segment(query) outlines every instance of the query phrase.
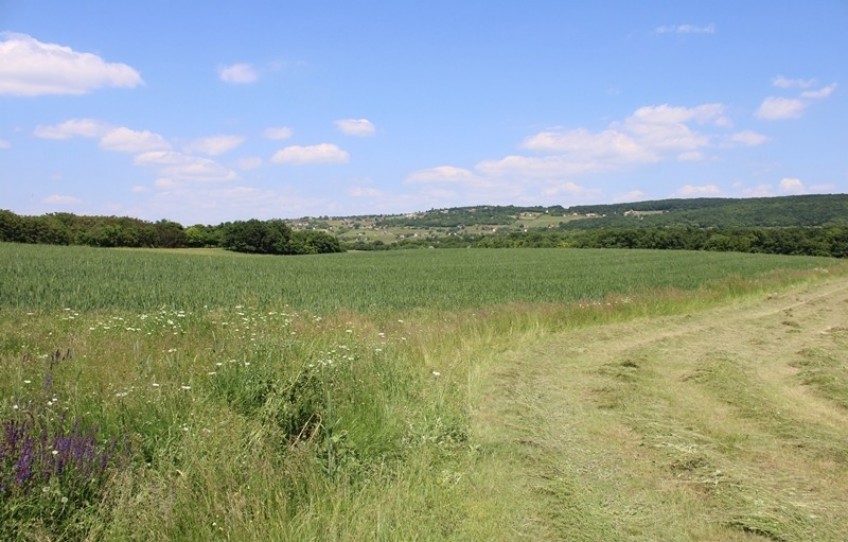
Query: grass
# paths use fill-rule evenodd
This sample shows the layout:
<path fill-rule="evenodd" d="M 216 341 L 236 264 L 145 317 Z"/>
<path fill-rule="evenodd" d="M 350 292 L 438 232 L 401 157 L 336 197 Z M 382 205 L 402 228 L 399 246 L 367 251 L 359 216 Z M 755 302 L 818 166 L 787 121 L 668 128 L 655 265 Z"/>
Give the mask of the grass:
<path fill-rule="evenodd" d="M 815 394 L 815 400 L 798 398 L 790 412 L 761 421 L 757 415 L 779 407 L 784 387 L 748 359 L 714 357 L 696 371 L 662 363 L 668 344 L 625 351 L 621 359 L 605 353 L 635 341 L 637 323 L 702 311 L 803 282 L 844 275 L 844 265 L 834 260 L 703 253 L 600 251 L 423 251 L 286 258 L 243 256 L 214 251 L 182 253 L 0 245 L 0 420 L 79 435 L 96 454 L 121 449 L 94 485 L 48 473 L 26 496 L 0 489 L 0 538 L 12 540 L 549 540 L 681 539 L 739 539 L 760 536 L 802 539 L 814 526 L 788 494 L 790 481 L 760 476 L 756 460 L 799 441 L 820 474 L 829 462 L 842 468 L 832 402 L 844 400 L 845 378 L 836 353 L 844 337 L 835 322 L 816 344 L 799 343 L 787 365 Z M 701 488 L 718 481 L 730 493 L 699 508 L 685 491 L 667 491 L 679 474 Z M 808 336 L 804 316 L 781 314 L 773 326 L 796 341 Z M 835 540 L 843 517 L 831 495 L 820 532 Z M 626 456 L 638 434 L 661 467 Z M 712 427 L 703 405 L 728 413 L 723 427 Z M 667 526 L 658 530 L 649 519 L 668 504 Z M 3 447 L 1 460 L 17 467 L 21 456 Z M 797 414 L 801 406 L 815 405 L 809 416 Z M 805 422 L 811 426 L 799 436 L 795 428 Z"/>

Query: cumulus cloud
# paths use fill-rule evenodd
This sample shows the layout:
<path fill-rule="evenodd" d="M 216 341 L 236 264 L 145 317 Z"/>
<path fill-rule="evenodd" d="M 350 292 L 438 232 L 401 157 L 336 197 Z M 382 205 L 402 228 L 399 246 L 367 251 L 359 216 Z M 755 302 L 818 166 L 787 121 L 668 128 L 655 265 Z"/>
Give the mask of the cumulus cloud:
<path fill-rule="evenodd" d="M 239 146 L 245 141 L 245 137 L 232 135 L 222 135 L 220 136 L 212 136 L 197 139 L 189 143 L 184 149 L 188 152 L 194 152 L 212 156 L 223 154 Z"/>
<path fill-rule="evenodd" d="M 770 96 L 766 97 L 755 113 L 756 117 L 766 120 L 781 120 L 797 118 L 801 117 L 809 106 L 816 101 L 829 97 L 838 86 L 834 83 L 820 89 L 803 91 L 798 97 L 792 98 Z M 807 88 L 812 85 L 814 81 L 790 80 L 779 79 L 780 83 L 775 82 L 775 86 L 783 88 Z"/>
<path fill-rule="evenodd" d="M 125 127 L 121 127 L 110 131 L 101 138 L 100 143 L 100 147 L 106 150 L 133 153 L 141 153 L 151 151 L 171 149 L 171 145 L 161 135 L 148 131 L 137 131 Z"/>
<path fill-rule="evenodd" d="M 567 177 L 621 168 L 628 165 L 654 163 L 666 160 L 691 161 L 704 159 L 704 151 L 713 144 L 710 136 L 695 129 L 695 125 L 723 128 L 730 125 L 723 104 L 708 103 L 693 107 L 672 106 L 667 104 L 641 107 L 623 121 L 611 123 L 605 130 L 594 132 L 581 128 L 568 130 L 558 128 L 543 131 L 525 139 L 520 147 L 543 156 L 510 155 L 500 159 L 485 160 L 477 164 L 476 170 L 486 176 L 524 178 L 530 177 L 541 178 Z"/>
<path fill-rule="evenodd" d="M 234 171 L 208 158 L 198 157 L 170 150 L 156 150 L 138 154 L 134 160 L 134 165 L 154 167 L 160 175 L 171 180 L 198 183 L 223 182 L 235 180 L 239 177 Z"/>
<path fill-rule="evenodd" d="M 272 160 L 274 163 L 291 165 L 298 165 L 330 163 L 348 163 L 350 154 L 334 144 L 323 143 L 310 146 L 289 146 L 279 150 L 273 155 Z"/>
<path fill-rule="evenodd" d="M 218 75 L 221 81 L 233 84 L 249 84 L 258 81 L 258 74 L 254 67 L 248 63 L 238 63 L 233 65 L 218 67 Z"/>
<path fill-rule="evenodd" d="M 759 118 L 769 120 L 780 120 L 801 117 L 804 111 L 808 106 L 809 102 L 797 98 L 767 97 L 756 111 L 755 115 Z"/>
<path fill-rule="evenodd" d="M 676 195 L 684 197 L 716 196 L 721 194 L 721 190 L 714 184 L 710 184 L 706 185 L 686 185 L 680 188 L 676 193 Z"/>
<path fill-rule="evenodd" d="M 700 26 L 689 24 L 669 25 L 657 27 L 654 31 L 658 34 L 665 34 L 669 33 L 676 34 L 714 34 L 716 30 L 714 24 L 711 23 L 703 26 Z"/>
<path fill-rule="evenodd" d="M 0 95 L 27 96 L 54 95 L 81 95 L 105 87 L 115 87 L 132 88 L 144 83 L 140 75 L 134 68 L 122 63 L 108 63 L 95 54 L 77 52 L 69 47 L 50 43 L 44 43 L 26 34 L 12 33 L 2 33 L 0 44 Z"/>
<path fill-rule="evenodd" d="M 111 129 L 106 123 L 91 119 L 71 119 L 56 125 L 40 125 L 35 128 L 34 135 L 40 138 L 61 140 L 71 138 L 76 136 L 81 137 L 100 137 Z"/>
<path fill-rule="evenodd" d="M 263 133 L 264 137 L 268 139 L 277 140 L 281 140 L 290 138 L 293 134 L 293 130 L 288 127 L 283 126 L 279 127 L 275 127 L 267 128 Z"/>
<path fill-rule="evenodd" d="M 54 194 L 46 197 L 41 201 L 44 203 L 54 205 L 76 205 L 82 203 L 82 200 L 76 197 L 67 195 Z"/>
<path fill-rule="evenodd" d="M 376 131 L 374 124 L 371 121 L 364 119 L 345 119 L 337 120 L 335 123 L 338 129 L 343 133 L 347 135 L 358 136 L 362 137 L 374 135 Z"/>

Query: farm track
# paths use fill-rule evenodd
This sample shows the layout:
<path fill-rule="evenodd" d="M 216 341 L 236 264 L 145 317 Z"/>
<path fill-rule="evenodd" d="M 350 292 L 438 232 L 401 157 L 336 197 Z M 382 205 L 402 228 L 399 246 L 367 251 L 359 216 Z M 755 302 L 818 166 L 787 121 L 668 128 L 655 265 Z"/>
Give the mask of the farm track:
<path fill-rule="evenodd" d="M 504 540 L 833 540 L 848 541 L 848 280 L 840 277 L 685 315 L 651 318 L 559 333 L 499 355 L 485 371 L 475 406 L 472 436 L 481 446 L 473 483 L 482 508 L 498 509 Z M 504 514 L 505 499 L 513 503 Z"/>

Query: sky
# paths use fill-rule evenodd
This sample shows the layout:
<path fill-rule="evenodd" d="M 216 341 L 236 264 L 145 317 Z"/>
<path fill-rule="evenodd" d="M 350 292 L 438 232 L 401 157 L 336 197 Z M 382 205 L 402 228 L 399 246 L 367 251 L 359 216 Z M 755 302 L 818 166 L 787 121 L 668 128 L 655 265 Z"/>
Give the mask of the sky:
<path fill-rule="evenodd" d="M 848 192 L 848 0 L 581 1 L 374 0 L 175 2 L 0 0 L 0 208 L 26 215 L 60 212 L 174 220 L 186 226 L 235 220 L 403 213 L 469 205 L 577 205 L 688 197 L 746 197 Z"/>

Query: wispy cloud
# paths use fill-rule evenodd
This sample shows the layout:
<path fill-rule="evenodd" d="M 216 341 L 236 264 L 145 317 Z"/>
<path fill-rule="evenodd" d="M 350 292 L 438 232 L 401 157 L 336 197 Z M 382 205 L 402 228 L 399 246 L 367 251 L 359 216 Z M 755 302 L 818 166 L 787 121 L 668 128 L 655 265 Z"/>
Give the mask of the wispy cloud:
<path fill-rule="evenodd" d="M 7 141 L 3 139 L 0 139 L 0 149 L 7 149 L 11 148 L 11 144 Z"/>
<path fill-rule="evenodd" d="M 258 73 L 254 67 L 248 63 L 238 63 L 227 66 L 222 66 L 218 68 L 218 75 L 221 81 L 233 84 L 249 84 L 258 81 Z"/>
<path fill-rule="evenodd" d="M 81 199 L 73 196 L 65 195 L 55 194 L 46 197 L 41 201 L 44 203 L 54 205 L 72 206 L 82 203 Z"/>
<path fill-rule="evenodd" d="M 267 139 L 278 140 L 282 140 L 291 138 L 293 134 L 293 130 L 291 128 L 284 126 L 278 127 L 271 127 L 264 130 L 263 134 Z"/>
<path fill-rule="evenodd" d="M 815 79 L 794 79 L 783 76 L 776 76 L 772 81 L 773 86 L 780 88 L 809 88 L 815 84 Z"/>
<path fill-rule="evenodd" d="M 246 138 L 242 136 L 232 135 L 220 135 L 201 138 L 195 140 L 186 145 L 185 150 L 191 153 L 198 153 L 213 156 L 221 155 L 234 149 L 242 144 Z"/>
<path fill-rule="evenodd" d="M 685 185 L 676 191 L 676 196 L 689 197 L 694 197 L 717 196 L 721 195 L 721 190 L 715 184 L 710 184 L 706 185 Z"/>
<path fill-rule="evenodd" d="M 745 131 L 738 132 L 730 136 L 729 141 L 732 143 L 747 146 L 756 146 L 761 145 L 769 141 L 769 137 L 750 130 L 743 130 Z"/>
<path fill-rule="evenodd" d="M 107 62 L 97 55 L 78 52 L 67 46 L 41 42 L 29 35 L 16 33 L 2 33 L 0 45 L 0 95 L 26 96 L 55 95 L 81 95 L 105 87 L 133 88 L 144 83 L 138 72 L 127 64 Z"/>
<path fill-rule="evenodd" d="M 413 184 L 458 184 L 483 188 L 492 186 L 492 182 L 479 176 L 467 169 L 451 166 L 440 166 L 416 171 L 406 177 L 405 182 Z"/>
<path fill-rule="evenodd" d="M 350 154 L 334 144 L 323 143 L 310 146 L 298 146 L 300 145 L 289 146 L 279 150 L 273 155 L 272 162 L 279 164 L 292 165 L 321 164 L 333 164 L 348 163 Z"/>
<path fill-rule="evenodd" d="M 666 34 L 670 33 L 675 34 L 714 34 L 716 31 L 715 25 L 711 23 L 703 26 L 699 26 L 690 24 L 668 25 L 658 27 L 655 29 L 655 33 L 660 34 Z"/>
<path fill-rule="evenodd" d="M 345 119 L 337 120 L 335 123 L 338 129 L 343 133 L 347 135 L 358 136 L 362 137 L 374 135 L 376 132 L 376 128 L 372 122 L 363 118 L 361 119 Z"/>
<path fill-rule="evenodd" d="M 100 137 L 112 129 L 108 124 L 92 119 L 70 119 L 59 124 L 53 125 L 38 125 L 33 132 L 35 136 L 40 138 L 60 140 L 67 139 L 74 137 Z"/>

